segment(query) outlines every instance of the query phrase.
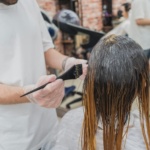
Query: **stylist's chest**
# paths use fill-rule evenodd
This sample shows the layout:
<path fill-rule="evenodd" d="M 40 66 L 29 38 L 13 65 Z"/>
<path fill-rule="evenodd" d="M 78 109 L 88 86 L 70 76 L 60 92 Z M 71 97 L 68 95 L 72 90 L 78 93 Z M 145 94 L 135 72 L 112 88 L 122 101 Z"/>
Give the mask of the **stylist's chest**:
<path fill-rule="evenodd" d="M 1 17 L 0 22 L 0 51 L 3 50 L 8 47 L 13 47 L 17 42 L 18 46 L 22 43 L 20 42 L 24 42 L 24 44 L 29 44 L 40 35 L 39 26 L 36 22 L 35 19 L 30 16 L 26 14 L 18 13 L 19 14 L 4 15 L 6 16 Z"/>

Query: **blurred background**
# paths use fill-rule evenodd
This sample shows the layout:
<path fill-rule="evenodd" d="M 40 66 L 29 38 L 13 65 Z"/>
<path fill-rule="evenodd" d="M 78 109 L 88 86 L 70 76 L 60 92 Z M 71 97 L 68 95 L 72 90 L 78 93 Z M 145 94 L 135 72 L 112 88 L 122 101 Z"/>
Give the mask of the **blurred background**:
<path fill-rule="evenodd" d="M 80 20 L 80 25 L 86 28 L 90 29 L 94 31 L 102 31 L 106 33 L 113 29 L 114 27 L 117 23 L 118 16 L 118 12 L 120 9 L 122 4 L 128 1 L 126 0 L 37 0 L 38 3 L 40 7 L 44 10 L 45 10 L 49 17 L 53 18 L 60 11 L 65 9 L 70 10 L 77 14 Z M 64 53 L 64 52 L 63 48 L 64 48 L 67 54 L 70 55 L 70 50 L 68 45 L 72 43 L 76 42 L 76 44 L 74 48 L 78 48 L 82 42 L 86 42 L 87 38 L 86 36 L 82 35 L 77 35 L 77 39 L 75 40 L 70 38 L 66 36 L 64 36 L 64 33 L 59 33 L 59 39 L 58 37 L 56 41 L 55 39 L 55 44 L 58 50 Z M 59 43 L 63 44 L 63 47 L 61 47 L 60 47 Z"/>

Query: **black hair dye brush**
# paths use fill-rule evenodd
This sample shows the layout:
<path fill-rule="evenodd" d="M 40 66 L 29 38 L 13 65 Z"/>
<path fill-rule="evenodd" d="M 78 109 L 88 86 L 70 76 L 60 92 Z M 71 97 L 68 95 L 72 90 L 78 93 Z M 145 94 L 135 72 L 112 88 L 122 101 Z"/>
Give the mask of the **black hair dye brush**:
<path fill-rule="evenodd" d="M 82 75 L 82 64 L 78 64 L 73 66 L 71 68 L 63 74 L 56 78 L 57 79 L 68 80 L 72 79 L 76 79 L 80 76 Z M 33 89 L 33 90 L 28 92 L 23 95 L 19 96 L 21 97 L 25 96 L 39 90 L 44 88 L 44 87 L 50 83 L 52 82 L 49 82 L 35 89 Z"/>

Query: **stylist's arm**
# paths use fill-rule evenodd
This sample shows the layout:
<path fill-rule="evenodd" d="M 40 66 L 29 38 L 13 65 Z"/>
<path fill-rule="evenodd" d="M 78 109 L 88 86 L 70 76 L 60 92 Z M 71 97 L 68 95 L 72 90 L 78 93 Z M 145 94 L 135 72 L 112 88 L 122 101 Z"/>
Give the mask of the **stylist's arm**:
<path fill-rule="evenodd" d="M 25 93 L 32 90 L 33 89 L 38 87 L 48 82 L 53 82 L 49 84 L 44 88 L 40 90 L 30 94 L 26 96 L 29 101 L 43 107 L 48 108 L 56 108 L 60 105 L 62 100 L 64 96 L 64 84 L 63 80 L 59 79 L 56 80 L 56 76 L 54 75 L 44 75 L 46 76 L 42 76 L 35 85 L 28 86 L 23 89 L 25 89 L 24 92 Z M 64 60 L 65 60 L 67 56 L 65 56 L 59 53 L 55 50 L 53 49 L 49 49 L 49 50 L 45 52 L 45 57 L 46 65 L 51 67 L 53 68 L 62 69 L 62 65 Z"/>
<path fill-rule="evenodd" d="M 25 93 L 31 91 L 31 90 L 40 86 L 48 82 L 53 82 L 49 84 L 44 88 L 43 89 L 33 93 L 26 96 L 31 102 L 39 105 L 43 107 L 50 108 L 56 108 L 60 105 L 62 100 L 64 96 L 64 84 L 63 80 L 60 79 L 56 80 L 56 76 L 54 75 L 51 75 L 47 76 L 42 76 L 39 80 L 36 85 L 33 85 L 25 87 Z M 66 71 L 72 66 L 76 64 L 82 64 L 83 70 L 83 75 L 81 76 L 85 77 L 87 69 L 87 64 L 86 66 L 87 61 L 85 60 L 81 60 L 70 57 L 65 56 L 59 53 L 55 50 L 53 49 L 49 49 L 49 50 L 45 52 L 45 58 L 47 67 L 48 66 Z"/>

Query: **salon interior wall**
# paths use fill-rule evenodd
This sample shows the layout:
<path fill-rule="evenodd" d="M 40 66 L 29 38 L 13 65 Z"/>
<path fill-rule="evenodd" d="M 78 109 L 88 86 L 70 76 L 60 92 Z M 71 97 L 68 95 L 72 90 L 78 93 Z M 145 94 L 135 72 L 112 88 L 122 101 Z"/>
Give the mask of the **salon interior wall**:
<path fill-rule="evenodd" d="M 102 0 L 78 0 L 80 7 L 80 14 L 83 26 L 94 30 L 100 31 L 102 28 Z M 58 0 L 37 0 L 41 8 L 42 8 L 48 12 L 50 16 L 54 16 L 56 13 L 57 12 Z M 117 11 L 121 4 L 127 1 L 128 0 L 112 0 L 112 2 L 113 14 L 116 15 Z"/>
<path fill-rule="evenodd" d="M 51 17 L 52 17 L 56 14 L 57 10 L 57 0 L 37 0 L 38 3 L 41 8 L 48 12 Z"/>
<path fill-rule="evenodd" d="M 100 0 L 80 0 L 81 10 L 80 12 L 82 17 L 82 24 L 83 26 L 91 29 L 94 30 L 100 31 L 102 28 L 102 1 Z"/>

